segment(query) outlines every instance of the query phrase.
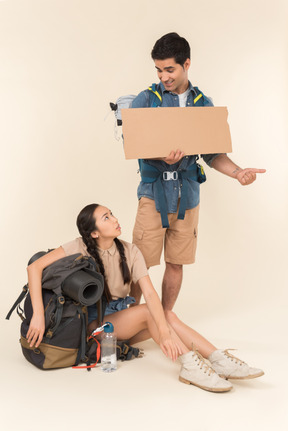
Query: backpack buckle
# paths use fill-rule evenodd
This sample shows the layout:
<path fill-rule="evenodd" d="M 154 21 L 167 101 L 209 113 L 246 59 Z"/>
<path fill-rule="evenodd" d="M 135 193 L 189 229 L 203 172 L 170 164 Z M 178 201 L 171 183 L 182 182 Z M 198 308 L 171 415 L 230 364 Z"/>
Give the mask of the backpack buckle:
<path fill-rule="evenodd" d="M 164 171 L 163 174 L 163 180 L 165 181 L 174 180 L 174 181 L 178 180 L 178 172 L 176 171 Z"/>

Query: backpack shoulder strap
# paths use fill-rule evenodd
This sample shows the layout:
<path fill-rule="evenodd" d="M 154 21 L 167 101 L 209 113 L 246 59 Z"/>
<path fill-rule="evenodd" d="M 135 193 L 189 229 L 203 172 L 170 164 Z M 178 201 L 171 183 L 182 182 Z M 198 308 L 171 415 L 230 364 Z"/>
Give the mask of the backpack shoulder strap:
<path fill-rule="evenodd" d="M 196 106 L 204 106 L 204 98 L 203 94 L 199 89 L 198 87 L 194 87 L 195 91 L 196 91 L 196 95 L 194 99 L 193 100 L 193 105 Z"/>
<path fill-rule="evenodd" d="M 158 87 L 154 82 L 148 89 L 150 97 L 150 107 L 156 107 L 161 106 L 162 102 L 162 97 L 160 88 L 159 84 Z"/>
<path fill-rule="evenodd" d="M 28 292 L 28 284 L 26 284 L 23 288 L 21 293 L 11 308 L 6 317 L 7 320 L 9 320 L 11 315 L 15 309 L 22 301 L 26 296 Z"/>
<path fill-rule="evenodd" d="M 198 87 L 194 87 L 195 91 L 196 91 L 196 95 L 193 101 L 193 106 L 213 106 L 213 101 L 202 92 L 200 91 Z"/>

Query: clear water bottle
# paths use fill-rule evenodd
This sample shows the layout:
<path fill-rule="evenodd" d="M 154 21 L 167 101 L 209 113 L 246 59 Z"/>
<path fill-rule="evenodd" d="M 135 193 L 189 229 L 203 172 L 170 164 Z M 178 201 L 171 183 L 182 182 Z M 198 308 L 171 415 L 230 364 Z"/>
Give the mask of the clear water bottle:
<path fill-rule="evenodd" d="M 102 371 L 107 372 L 114 372 L 117 368 L 116 345 L 117 339 L 112 323 L 106 322 L 102 336 L 101 345 L 101 367 Z"/>

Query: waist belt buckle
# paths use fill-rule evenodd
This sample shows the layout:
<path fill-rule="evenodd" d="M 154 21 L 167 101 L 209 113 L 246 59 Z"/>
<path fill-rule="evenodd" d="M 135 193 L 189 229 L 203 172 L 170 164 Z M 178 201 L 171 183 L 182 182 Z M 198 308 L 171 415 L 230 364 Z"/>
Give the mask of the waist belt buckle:
<path fill-rule="evenodd" d="M 163 174 L 163 180 L 165 181 L 174 180 L 174 181 L 178 180 L 178 172 L 176 171 L 164 171 Z"/>

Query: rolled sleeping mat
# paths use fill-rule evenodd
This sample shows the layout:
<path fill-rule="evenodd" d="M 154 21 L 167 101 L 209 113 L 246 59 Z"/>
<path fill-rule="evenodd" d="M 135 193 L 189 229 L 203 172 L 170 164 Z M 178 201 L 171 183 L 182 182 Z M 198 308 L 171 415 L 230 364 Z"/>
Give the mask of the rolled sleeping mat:
<path fill-rule="evenodd" d="M 40 251 L 38 252 L 32 256 L 28 262 L 28 266 L 38 259 L 48 253 L 46 252 L 48 251 Z"/>
<path fill-rule="evenodd" d="M 104 279 L 102 274 L 92 271 L 88 269 L 82 269 L 68 276 L 63 282 L 61 286 L 62 292 L 66 295 L 83 305 L 88 306 L 92 305 L 96 303 L 101 299 L 104 289 Z"/>

